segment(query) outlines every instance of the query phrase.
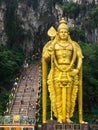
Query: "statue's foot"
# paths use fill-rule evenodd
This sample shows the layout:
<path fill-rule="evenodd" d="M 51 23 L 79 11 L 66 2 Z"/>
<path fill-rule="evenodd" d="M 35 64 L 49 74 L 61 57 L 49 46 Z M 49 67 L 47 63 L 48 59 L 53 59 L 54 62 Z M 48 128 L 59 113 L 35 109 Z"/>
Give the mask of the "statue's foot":
<path fill-rule="evenodd" d="M 72 123 L 74 122 L 69 119 L 66 119 L 66 122 L 68 123 Z"/>
<path fill-rule="evenodd" d="M 88 124 L 88 122 L 86 122 L 82 120 L 81 122 L 80 120 L 80 124 Z"/>
<path fill-rule="evenodd" d="M 61 123 L 62 123 L 62 117 L 60 115 L 58 118 L 58 122 Z"/>
<path fill-rule="evenodd" d="M 61 123 L 62 123 L 62 119 L 58 118 L 58 122 Z"/>

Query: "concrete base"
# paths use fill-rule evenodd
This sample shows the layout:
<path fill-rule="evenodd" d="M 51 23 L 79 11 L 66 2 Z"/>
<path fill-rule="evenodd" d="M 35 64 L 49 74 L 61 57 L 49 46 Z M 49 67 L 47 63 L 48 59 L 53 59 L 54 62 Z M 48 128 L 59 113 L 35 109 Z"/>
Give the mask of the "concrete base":
<path fill-rule="evenodd" d="M 88 124 L 83 124 L 69 123 L 57 123 L 59 122 L 52 120 L 50 120 L 46 123 L 48 124 L 43 124 L 42 126 L 42 130 L 90 130 L 88 128 Z"/>

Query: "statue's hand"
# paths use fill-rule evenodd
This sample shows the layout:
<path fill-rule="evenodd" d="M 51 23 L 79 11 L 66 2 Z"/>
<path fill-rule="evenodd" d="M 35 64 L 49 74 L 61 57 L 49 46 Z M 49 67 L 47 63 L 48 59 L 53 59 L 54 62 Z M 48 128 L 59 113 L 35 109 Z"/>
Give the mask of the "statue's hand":
<path fill-rule="evenodd" d="M 78 74 L 79 72 L 79 70 L 77 69 L 72 69 L 70 72 L 70 76 L 74 76 Z"/>

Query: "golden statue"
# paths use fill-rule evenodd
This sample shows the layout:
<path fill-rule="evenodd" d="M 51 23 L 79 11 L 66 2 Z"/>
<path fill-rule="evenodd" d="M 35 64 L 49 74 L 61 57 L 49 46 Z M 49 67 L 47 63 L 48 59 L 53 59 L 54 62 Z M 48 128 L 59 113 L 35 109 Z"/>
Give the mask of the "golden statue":
<path fill-rule="evenodd" d="M 52 27 L 48 30 L 48 35 L 50 36 L 51 40 L 44 46 L 42 54 L 42 106 L 43 110 L 42 111 L 43 119 L 43 123 L 46 123 L 46 115 L 47 95 L 47 87 L 50 94 L 51 106 L 51 113 L 53 112 L 55 117 L 56 117 L 58 122 L 72 122 L 70 118 L 73 116 L 74 109 L 77 96 L 78 94 L 78 99 L 79 119 L 79 123 L 83 124 L 82 109 L 82 58 L 83 58 L 80 46 L 74 41 L 72 40 L 71 39 L 69 34 L 67 25 L 64 19 L 65 18 L 62 18 L 59 24 L 57 31 Z M 50 61 L 51 63 L 51 67 L 49 73 L 48 72 L 48 65 Z"/>

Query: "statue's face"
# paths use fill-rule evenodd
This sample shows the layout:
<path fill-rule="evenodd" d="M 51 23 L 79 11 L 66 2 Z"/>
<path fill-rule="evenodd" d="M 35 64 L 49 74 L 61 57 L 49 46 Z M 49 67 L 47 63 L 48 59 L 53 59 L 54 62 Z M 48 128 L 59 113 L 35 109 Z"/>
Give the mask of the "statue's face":
<path fill-rule="evenodd" d="M 61 40 L 67 40 L 68 38 L 68 31 L 65 29 L 60 29 L 58 33 L 59 33 L 59 36 Z"/>

